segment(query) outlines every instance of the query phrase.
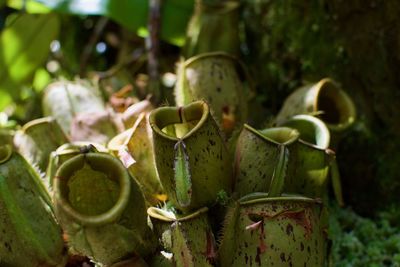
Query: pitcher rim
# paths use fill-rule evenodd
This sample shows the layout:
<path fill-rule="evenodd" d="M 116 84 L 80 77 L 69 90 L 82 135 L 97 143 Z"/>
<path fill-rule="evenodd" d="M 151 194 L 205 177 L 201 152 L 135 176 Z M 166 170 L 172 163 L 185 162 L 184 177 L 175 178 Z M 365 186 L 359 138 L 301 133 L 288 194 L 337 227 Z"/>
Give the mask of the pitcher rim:
<path fill-rule="evenodd" d="M 161 107 L 152 111 L 150 114 L 150 119 L 149 119 L 151 127 L 153 131 L 162 137 L 176 142 L 180 140 L 184 140 L 188 138 L 194 134 L 200 127 L 202 127 L 210 115 L 210 109 L 208 105 L 205 101 L 199 100 L 201 101 L 196 101 L 184 106 L 178 107 Z M 155 117 L 161 113 L 171 111 L 175 112 L 179 112 L 179 108 L 182 108 L 183 110 L 191 108 L 202 108 L 202 114 L 200 119 L 194 127 L 183 136 L 180 138 L 169 135 L 163 132 L 157 124 Z M 184 123 L 181 117 L 180 121 L 174 122 L 177 123 Z M 169 125 L 173 125 L 174 123 L 171 124 L 166 124 L 163 128 Z"/>
<path fill-rule="evenodd" d="M 53 181 L 54 185 L 53 186 L 55 202 L 59 203 L 55 205 L 63 210 L 70 217 L 84 225 L 101 225 L 110 223 L 116 220 L 126 207 L 128 205 L 129 197 L 131 193 L 130 177 L 120 161 L 119 160 L 110 155 L 103 153 L 89 153 L 78 155 L 64 162 L 57 171 Z M 110 162 L 118 172 L 118 178 L 120 189 L 119 195 L 117 200 L 111 208 L 104 212 L 98 215 L 86 215 L 79 212 L 71 206 L 70 202 L 65 197 L 61 188 L 63 183 L 62 180 L 71 178 L 63 176 L 63 172 L 73 164 L 79 161 L 84 161 L 85 157 L 94 159 L 99 158 L 110 160 Z"/>

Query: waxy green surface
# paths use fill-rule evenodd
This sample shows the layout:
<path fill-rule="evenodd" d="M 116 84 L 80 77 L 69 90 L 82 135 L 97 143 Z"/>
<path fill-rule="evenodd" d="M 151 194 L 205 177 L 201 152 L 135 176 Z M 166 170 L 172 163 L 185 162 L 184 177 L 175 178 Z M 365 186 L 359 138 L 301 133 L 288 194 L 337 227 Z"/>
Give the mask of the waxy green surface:
<path fill-rule="evenodd" d="M 0 266 L 31 266 L 35 267 L 50 266 L 64 266 L 66 262 L 66 249 L 63 242 L 61 229 L 55 220 L 52 211 L 50 200 L 37 174 L 25 160 L 24 158 L 17 153 L 11 151 L 11 147 L 0 146 L 0 254 Z"/>
<path fill-rule="evenodd" d="M 233 130 L 241 126 L 247 118 L 248 106 L 247 108 L 248 91 L 241 77 L 246 71 L 242 70 L 243 73 L 237 71 L 243 67 L 237 59 L 229 54 L 218 52 L 200 54 L 181 63 L 178 70 L 177 83 L 175 87 L 175 101 L 178 106 L 183 106 L 198 100 L 204 100 L 209 104 L 212 114 L 215 118 L 220 128 L 227 136 L 231 135 Z"/>
<path fill-rule="evenodd" d="M 212 205 L 216 203 L 218 193 L 222 191 L 230 193 L 232 184 L 232 161 L 216 123 L 211 116 L 209 110 L 208 105 L 204 101 L 199 101 L 180 108 L 172 107 L 165 107 L 159 108 L 153 111 L 150 116 L 150 122 L 153 132 L 155 159 L 159 177 L 164 188 L 169 198 L 175 207 L 187 212 L 206 206 Z M 168 134 L 162 131 L 166 126 L 177 124 L 181 124 L 184 120 L 183 126 L 190 127 L 192 123 L 195 126 L 179 138 L 172 134 Z"/>
<path fill-rule="evenodd" d="M 192 267 L 199 266 L 213 266 L 217 263 L 216 244 L 214 236 L 208 218 L 208 208 L 202 208 L 192 213 L 181 216 L 169 212 L 165 213 L 160 209 L 152 207 L 148 209 L 148 213 L 161 244 L 163 250 L 172 253 L 172 260 L 176 266 L 188 266 Z"/>
<path fill-rule="evenodd" d="M 138 184 L 130 176 L 119 160 L 108 154 L 90 152 L 78 155 L 64 162 L 57 171 L 53 186 L 56 216 L 65 232 L 68 242 L 73 251 L 87 256 L 97 263 L 108 265 L 118 262 L 133 254 L 139 255 L 144 257 L 153 252 L 157 244 L 155 238 L 147 225 L 145 201 Z M 69 198 L 80 196 L 79 201 Z"/>
<path fill-rule="evenodd" d="M 223 231 L 221 244 L 219 249 L 220 267 L 261 266 L 305 266 L 320 267 L 325 265 L 326 247 L 324 230 L 321 224 L 321 203 L 309 198 L 290 196 L 267 198 L 265 193 L 264 196 L 244 197 L 229 209 Z"/>

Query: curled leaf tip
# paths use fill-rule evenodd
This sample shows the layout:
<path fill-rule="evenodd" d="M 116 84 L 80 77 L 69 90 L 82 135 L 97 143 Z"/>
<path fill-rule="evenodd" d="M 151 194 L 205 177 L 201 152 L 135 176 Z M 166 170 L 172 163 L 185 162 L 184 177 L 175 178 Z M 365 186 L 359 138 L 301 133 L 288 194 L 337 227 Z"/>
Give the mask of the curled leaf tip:
<path fill-rule="evenodd" d="M 118 151 L 118 155 L 123 164 L 125 168 L 129 168 L 131 166 L 136 163 L 136 161 L 129 152 L 127 148 L 125 146 Z"/>

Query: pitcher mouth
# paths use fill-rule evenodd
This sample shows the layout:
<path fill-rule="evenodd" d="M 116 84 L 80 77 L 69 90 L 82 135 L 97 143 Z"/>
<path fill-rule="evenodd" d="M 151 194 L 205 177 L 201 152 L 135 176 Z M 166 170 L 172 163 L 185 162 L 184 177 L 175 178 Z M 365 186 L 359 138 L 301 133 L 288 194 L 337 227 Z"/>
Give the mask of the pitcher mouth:
<path fill-rule="evenodd" d="M 75 220 L 84 225 L 95 225 L 97 226 L 107 224 L 115 221 L 124 210 L 128 203 L 130 192 L 130 177 L 124 168 L 118 160 L 110 155 L 99 153 L 89 153 L 78 155 L 68 160 L 61 165 L 55 176 L 53 187 L 55 200 L 59 203 L 58 207 Z M 83 168 L 84 164 L 88 164 L 93 170 L 108 174 L 107 178 L 117 183 L 119 187 L 118 197 L 111 208 L 99 214 L 94 215 L 90 215 L 79 212 L 71 203 L 69 197 L 69 189 L 68 182 L 74 174 L 77 171 Z"/>
<path fill-rule="evenodd" d="M 299 137 L 299 132 L 295 129 L 294 129 L 287 127 L 279 127 L 269 128 L 261 130 L 257 130 L 247 124 L 244 124 L 244 128 L 255 134 L 265 140 L 278 145 L 288 145 L 294 143 Z"/>
<path fill-rule="evenodd" d="M 151 127 L 155 133 L 165 138 L 170 140 L 175 141 L 183 140 L 189 137 L 195 132 L 204 124 L 208 117 L 210 112 L 209 107 L 206 102 L 202 101 L 196 101 L 185 106 L 179 107 L 163 107 L 156 109 L 151 112 L 149 120 Z M 188 123 L 190 122 L 197 122 L 196 125 L 180 138 L 175 135 L 168 134 L 162 130 L 168 126 L 172 126 L 176 124 Z"/>
<path fill-rule="evenodd" d="M 47 124 L 55 122 L 55 119 L 52 117 L 44 117 L 42 118 L 36 119 L 29 122 L 24 125 L 23 126 L 21 130 L 23 131 L 21 132 L 27 132 L 33 128 L 35 126 L 37 126 L 43 124 Z"/>
<path fill-rule="evenodd" d="M 80 153 L 80 149 L 86 146 L 92 146 L 98 151 L 102 153 L 107 153 L 108 151 L 103 145 L 92 142 L 83 141 L 79 141 L 75 142 L 65 143 L 56 149 L 56 154 L 60 156 L 64 155 L 68 155 L 76 153 L 76 154 Z"/>
<path fill-rule="evenodd" d="M 309 115 L 296 115 L 291 118 L 283 123 L 282 126 L 293 128 L 299 131 L 300 134 L 299 139 L 304 143 L 318 149 L 323 149 L 323 150 L 328 148 L 330 143 L 330 134 L 328 129 L 324 123 L 319 119 L 313 116 Z"/>
<path fill-rule="evenodd" d="M 206 58 L 210 58 L 220 57 L 234 61 L 238 61 L 238 58 L 228 53 L 220 51 L 215 51 L 217 52 L 208 52 L 204 53 L 191 57 L 182 63 L 185 66 L 183 67 L 187 67 L 193 63 L 199 60 Z"/>
<path fill-rule="evenodd" d="M 249 205 L 253 204 L 269 202 L 287 201 L 300 202 L 315 203 L 322 204 L 321 200 L 317 199 L 314 199 L 302 196 L 301 195 L 283 194 L 279 197 L 268 197 L 268 193 L 259 192 L 255 192 L 244 196 L 238 200 L 239 204 L 242 205 Z"/>
<path fill-rule="evenodd" d="M 339 88 L 337 84 L 333 80 L 326 78 L 320 81 L 315 85 L 317 92 L 317 96 L 313 105 L 315 111 L 323 111 L 324 113 L 320 114 L 318 117 L 325 122 L 330 129 L 336 131 L 340 131 L 345 129 L 349 127 L 354 123 L 356 115 L 356 111 L 355 106 L 353 102 L 346 92 Z"/>

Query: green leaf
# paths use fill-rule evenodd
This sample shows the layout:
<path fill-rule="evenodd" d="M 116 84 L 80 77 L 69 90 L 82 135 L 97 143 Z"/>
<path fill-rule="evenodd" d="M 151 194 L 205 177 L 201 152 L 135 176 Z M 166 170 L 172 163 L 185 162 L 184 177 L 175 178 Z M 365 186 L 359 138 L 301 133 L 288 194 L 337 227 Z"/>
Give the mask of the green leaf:
<path fill-rule="evenodd" d="M 340 174 L 336 159 L 334 159 L 332 163 L 330 169 L 331 173 L 332 185 L 335 197 L 340 206 L 344 206 L 344 202 L 343 198 L 342 193 L 341 181 Z"/>
<path fill-rule="evenodd" d="M 52 78 L 50 74 L 48 73 L 46 69 L 42 68 L 39 68 L 35 73 L 32 85 L 36 92 L 40 92 L 41 91 L 51 82 Z"/>
<path fill-rule="evenodd" d="M 191 174 L 189 164 L 189 159 L 187 154 L 185 145 L 183 141 L 179 140 L 176 144 L 174 149 L 175 151 L 174 168 L 174 172 L 175 176 L 174 178 L 176 198 L 180 205 L 184 207 L 190 205 L 192 193 L 192 189 Z"/>
<path fill-rule="evenodd" d="M 279 155 L 277 164 L 275 168 L 271 182 L 270 189 L 268 195 L 270 197 L 277 197 L 281 196 L 283 190 L 285 178 L 289 161 L 289 149 L 284 145 L 280 145 L 279 148 Z"/>
<path fill-rule="evenodd" d="M 49 8 L 42 4 L 38 3 L 34 1 L 26 0 L 28 1 L 22 0 L 4 0 L 2 1 L 7 2 L 7 5 L 12 8 L 20 10 L 23 9 L 27 12 L 33 14 L 40 14 L 49 13 L 51 10 Z M 25 7 L 24 5 L 25 3 Z"/>
<path fill-rule="evenodd" d="M 7 92 L 3 91 L 0 90 L 0 111 L 1 111 L 6 107 L 12 103 L 12 99 L 10 95 Z"/>
<path fill-rule="evenodd" d="M 137 31 L 138 35 L 144 37 L 148 36 L 147 28 L 149 4 L 149 0 L 57 0 L 26 0 L 27 12 L 37 12 L 41 13 L 39 8 L 34 10 L 28 8 L 33 3 L 39 3 L 55 11 L 68 14 L 81 15 L 100 15 L 108 17 L 132 31 Z M 187 24 L 193 12 L 194 0 L 162 0 L 161 27 L 161 39 L 181 47 L 184 43 Z M 8 5 L 18 9 L 22 9 L 22 0 L 8 0 Z"/>
<path fill-rule="evenodd" d="M 0 39 L 0 90 L 3 94 L 7 94 L 15 100 L 20 98 L 20 92 L 23 84 L 30 81 L 38 67 L 44 63 L 48 56 L 50 42 L 56 38 L 59 30 L 59 20 L 57 16 L 53 14 L 41 15 L 21 14 L 1 32 Z"/>

